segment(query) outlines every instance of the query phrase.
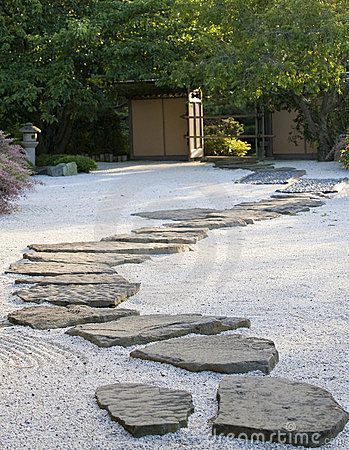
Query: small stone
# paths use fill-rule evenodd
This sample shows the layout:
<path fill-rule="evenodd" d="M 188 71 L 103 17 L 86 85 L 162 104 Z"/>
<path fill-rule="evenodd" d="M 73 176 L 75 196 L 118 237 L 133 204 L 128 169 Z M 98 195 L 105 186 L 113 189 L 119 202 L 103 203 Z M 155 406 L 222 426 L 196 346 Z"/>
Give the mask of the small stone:
<path fill-rule="evenodd" d="M 227 435 L 248 441 L 255 440 L 260 440 L 264 442 L 277 442 L 307 447 L 319 447 L 335 437 L 344 427 L 349 419 L 349 414 L 336 402 L 328 391 L 312 385 L 280 378 L 226 376 L 220 384 L 217 395 L 219 403 L 219 412 L 213 423 L 213 432 L 214 436 Z"/>
<path fill-rule="evenodd" d="M 46 329 L 63 328 L 79 324 L 92 323 L 102 323 L 133 315 L 139 315 L 138 311 L 126 309 L 106 308 L 93 308 L 86 306 L 70 305 L 72 306 L 62 307 L 37 306 L 25 308 L 13 312 L 8 315 L 9 321 L 17 325 L 22 325 L 29 326 L 36 329 Z"/>
<path fill-rule="evenodd" d="M 76 274 L 89 274 L 116 273 L 110 266 L 102 264 L 69 264 L 54 262 L 37 263 L 19 262 L 21 263 L 12 264 L 9 269 L 5 273 L 14 273 L 28 275 L 47 275 Z"/>
<path fill-rule="evenodd" d="M 72 176 L 77 175 L 78 171 L 76 162 L 68 162 L 70 163 L 66 163 L 66 176 Z"/>
<path fill-rule="evenodd" d="M 78 171 L 77 170 L 77 164 L 74 162 L 70 162 L 66 163 L 61 163 L 54 166 L 50 166 L 46 167 L 45 171 L 47 175 L 52 177 L 69 176 L 77 175 Z"/>
<path fill-rule="evenodd" d="M 90 284 L 128 284 L 127 280 L 121 276 L 115 273 L 111 274 L 85 274 L 63 275 L 41 277 L 39 276 L 34 276 L 30 278 L 21 278 L 15 280 L 15 284 L 37 284 L 39 285 L 58 284 L 68 285 L 73 284 L 77 285 Z"/>
<path fill-rule="evenodd" d="M 136 384 L 120 383 L 99 387 L 96 391 L 96 398 L 100 407 L 107 410 L 112 418 L 126 429 L 129 433 L 138 438 L 149 435 L 162 435 L 176 432 L 182 427 L 186 427 L 189 415 L 194 411 L 192 399 L 191 395 L 187 391 L 175 390 L 155 386 Z"/>
<path fill-rule="evenodd" d="M 69 264 L 105 264 L 111 266 L 115 266 L 125 264 L 139 264 L 151 259 L 151 257 L 147 255 L 129 255 L 113 253 L 90 253 L 82 252 L 78 253 L 60 252 L 31 252 L 23 254 L 23 258 L 37 262 L 57 262 Z"/>
<path fill-rule="evenodd" d="M 65 163 L 61 163 L 54 166 L 48 166 L 46 170 L 47 175 L 53 177 L 67 176 L 67 168 Z"/>
<path fill-rule="evenodd" d="M 153 314 L 134 317 L 126 317 L 114 322 L 110 322 L 102 325 L 94 324 L 80 325 L 70 329 L 65 333 L 75 336 L 79 336 L 88 340 L 101 347 L 121 346 L 125 347 L 140 344 L 144 344 L 155 341 L 165 340 L 170 338 L 183 336 L 191 333 L 202 334 L 217 334 L 223 331 L 234 330 L 238 328 L 250 326 L 250 321 L 244 318 L 230 317 L 217 317 L 203 316 L 196 314 L 168 315 L 161 314 Z"/>
<path fill-rule="evenodd" d="M 231 374 L 242 373 L 259 370 L 268 375 L 279 360 L 277 351 L 273 342 L 269 340 L 253 337 L 244 337 L 240 335 L 217 335 L 215 336 L 203 336 L 180 339 L 173 339 L 149 345 L 144 348 L 135 350 L 129 354 L 133 357 L 165 363 L 191 371 L 195 372 L 208 371 Z"/>
<path fill-rule="evenodd" d="M 28 289 L 23 289 L 14 293 L 22 300 L 26 302 L 41 303 L 49 302 L 53 304 L 62 306 L 73 305 L 88 305 L 92 307 L 108 307 L 116 306 L 137 293 L 140 288 L 140 284 L 136 283 L 126 283 L 122 284 L 72 285 L 55 285 L 35 286 Z"/>
<path fill-rule="evenodd" d="M 165 254 L 178 253 L 191 250 L 189 246 L 185 244 L 139 243 L 105 242 L 100 241 L 96 242 L 65 243 L 57 244 L 32 244 L 27 247 L 38 252 L 76 252 L 99 253 L 118 253 L 141 254 Z"/>

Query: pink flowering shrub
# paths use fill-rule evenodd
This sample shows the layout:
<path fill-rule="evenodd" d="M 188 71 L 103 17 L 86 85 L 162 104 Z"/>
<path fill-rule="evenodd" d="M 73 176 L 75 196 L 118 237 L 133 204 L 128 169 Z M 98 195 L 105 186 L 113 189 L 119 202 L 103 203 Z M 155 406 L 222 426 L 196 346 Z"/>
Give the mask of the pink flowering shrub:
<path fill-rule="evenodd" d="M 6 137 L 4 133 L 0 130 L 0 214 L 9 213 L 13 208 L 12 202 L 19 197 L 23 195 L 24 190 L 33 186 L 33 182 L 30 178 L 31 171 L 28 163 L 25 157 L 25 152 L 21 146 L 13 144 L 13 140 Z"/>

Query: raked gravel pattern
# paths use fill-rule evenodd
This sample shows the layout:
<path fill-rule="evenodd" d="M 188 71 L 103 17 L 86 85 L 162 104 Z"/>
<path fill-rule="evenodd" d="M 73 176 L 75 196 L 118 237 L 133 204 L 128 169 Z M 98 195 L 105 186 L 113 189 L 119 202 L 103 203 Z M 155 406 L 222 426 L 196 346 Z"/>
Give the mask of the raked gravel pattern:
<path fill-rule="evenodd" d="M 296 193 L 332 193 L 340 191 L 349 181 L 348 177 L 341 179 L 302 179 L 290 184 L 287 188 L 279 189 L 279 192 L 287 193 L 291 194 Z"/>
<path fill-rule="evenodd" d="M 258 185 L 269 184 L 287 184 L 290 180 L 294 179 L 295 180 L 299 178 L 304 175 L 305 175 L 305 171 L 290 170 L 286 171 L 282 170 L 277 170 L 272 170 L 258 171 L 244 177 L 237 183 L 246 184 L 254 184 Z"/>
<path fill-rule="evenodd" d="M 271 375 L 312 383 L 329 390 L 345 409 L 349 410 L 349 369 L 347 292 L 349 288 L 347 274 L 348 208 L 348 190 L 342 192 L 323 206 L 297 216 L 282 216 L 276 220 L 259 222 L 252 226 L 211 231 L 208 239 L 198 242 L 196 251 L 157 257 L 138 265 L 118 266 L 118 272 L 130 281 L 143 283 L 140 292 L 121 306 L 138 310 L 142 313 L 200 313 L 216 315 L 243 315 L 252 319 L 252 329 L 237 331 L 244 335 L 273 339 L 282 358 Z M 82 339 L 65 335 L 64 330 L 36 331 L 25 327 L 0 327 L 0 405 L 0 446 L 2 450 L 43 448 L 47 449 L 160 450 L 184 449 L 217 450 L 286 450 L 283 445 L 213 439 L 209 420 L 217 414 L 216 390 L 222 375 L 207 372 L 183 374 L 183 369 L 129 358 L 129 352 L 136 348 L 99 348 Z M 195 207 L 224 209 L 241 202 L 262 199 L 274 192 L 275 186 L 238 185 L 232 182 L 249 172 L 214 170 L 210 165 L 181 163 L 137 164 L 117 164 L 101 172 L 62 179 L 39 178 L 45 183 L 23 201 L 23 212 L 0 218 L 0 250 L 1 272 L 20 256 L 28 242 L 89 241 L 144 226 L 157 226 L 162 222 L 146 220 L 129 214 L 137 211 Z M 98 386 L 117 382 L 146 383 L 191 392 L 196 410 L 189 419 L 189 427 L 162 437 L 145 437 L 136 441 L 121 427 L 110 420 L 106 412 L 99 408 L 93 395 Z M 310 178 L 342 178 L 347 175 L 336 163 L 292 162 L 293 167 L 306 170 Z M 0 276 L 0 294 L 1 316 L 25 305 L 10 294 L 15 288 L 11 284 L 16 276 Z M 343 450 L 349 447 L 348 426 L 325 450 Z"/>

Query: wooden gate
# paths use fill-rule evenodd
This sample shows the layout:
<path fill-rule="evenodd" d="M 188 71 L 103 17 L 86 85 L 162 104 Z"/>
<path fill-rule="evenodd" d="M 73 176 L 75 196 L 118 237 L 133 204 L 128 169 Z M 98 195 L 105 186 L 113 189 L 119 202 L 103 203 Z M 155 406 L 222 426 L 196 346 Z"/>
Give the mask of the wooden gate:
<path fill-rule="evenodd" d="M 203 119 L 203 115 L 202 94 L 200 90 L 195 90 L 190 92 L 188 96 L 188 112 L 187 116 L 188 120 L 188 139 L 189 155 L 189 159 L 202 158 L 204 155 L 204 140 Z"/>

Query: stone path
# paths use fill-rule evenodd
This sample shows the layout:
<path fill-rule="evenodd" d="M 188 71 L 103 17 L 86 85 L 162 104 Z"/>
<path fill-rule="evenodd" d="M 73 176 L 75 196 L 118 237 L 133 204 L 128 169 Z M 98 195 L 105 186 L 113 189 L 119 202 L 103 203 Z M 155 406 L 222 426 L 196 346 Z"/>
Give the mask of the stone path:
<path fill-rule="evenodd" d="M 284 189 L 278 190 L 281 192 L 294 194 L 295 193 L 332 193 L 339 192 L 344 186 L 348 184 L 348 178 L 339 179 L 303 179 L 291 184 Z"/>
<path fill-rule="evenodd" d="M 124 317 L 138 315 L 138 311 L 126 309 L 108 308 L 92 308 L 88 306 L 84 306 L 72 305 L 73 306 L 61 307 L 38 306 L 20 309 L 9 314 L 8 317 L 9 321 L 18 325 L 26 325 L 36 329 L 46 329 L 63 328 L 92 322 L 97 323 L 104 323 Z"/>
<path fill-rule="evenodd" d="M 26 302 L 40 303 L 49 302 L 53 304 L 62 306 L 75 305 L 88 305 L 92 307 L 106 307 L 117 306 L 128 298 L 136 294 L 139 290 L 141 284 L 135 283 L 125 283 L 121 284 L 104 284 L 92 285 L 88 284 L 82 285 L 54 285 L 34 286 L 28 289 L 19 290 L 14 293 L 22 300 Z"/>
<path fill-rule="evenodd" d="M 145 254 L 165 254 L 178 253 L 191 250 L 188 245 L 180 244 L 171 244 L 155 243 L 151 244 L 145 243 L 139 243 L 103 242 L 97 242 L 66 243 L 56 244 L 34 244 L 28 245 L 28 248 L 40 252 L 64 252 L 111 253 Z"/>
<path fill-rule="evenodd" d="M 115 272 L 109 265 L 103 264 L 76 264 L 74 263 L 70 264 L 55 262 L 47 262 L 31 263 L 19 262 L 11 265 L 9 269 L 5 273 L 21 274 L 28 275 L 52 275 L 50 276 L 69 274 L 92 274 L 115 273 Z"/>
<path fill-rule="evenodd" d="M 224 210 L 197 208 L 153 211 L 134 214 L 145 218 L 174 221 L 158 227 L 144 227 L 135 229 L 129 234 L 117 234 L 96 242 L 86 242 L 51 244 L 33 244 L 28 247 L 35 252 L 24 253 L 24 261 L 11 265 L 8 273 L 28 275 L 14 282 L 35 285 L 14 293 L 23 301 L 38 303 L 49 302 L 56 306 L 38 306 L 20 309 L 9 314 L 9 322 L 39 329 L 71 328 L 65 332 L 72 336 L 80 336 L 101 347 L 142 345 L 157 342 L 130 352 L 132 357 L 170 364 L 193 372 L 208 371 L 233 374 L 258 371 L 268 375 L 280 359 L 274 343 L 267 339 L 220 333 L 251 325 L 249 319 L 238 317 L 212 317 L 195 314 L 168 315 L 164 314 L 139 315 L 137 311 L 114 308 L 139 291 L 140 284 L 129 282 L 113 270 L 113 266 L 130 263 L 141 263 L 150 259 L 150 255 L 178 253 L 191 250 L 196 242 L 207 237 L 210 229 L 251 225 L 257 221 L 277 219 L 280 215 L 297 214 L 325 204 L 318 196 L 320 186 L 323 192 L 329 192 L 331 179 L 321 186 L 319 181 L 303 180 L 287 187 L 282 193 L 257 202 L 245 202 Z M 312 440 L 317 432 L 320 436 L 321 443 L 339 433 L 348 421 L 348 414 L 336 403 L 328 392 L 310 385 L 274 378 L 262 377 L 225 377 L 218 390 L 219 412 L 213 424 L 213 434 L 232 434 L 248 440 L 253 432 L 260 432 L 259 439 L 302 445 L 296 440 L 299 433 Z M 185 392 L 138 384 L 121 383 L 97 388 L 96 395 L 98 404 L 135 437 L 173 432 L 187 425 L 188 416 L 193 410 L 191 394 Z M 248 177 L 246 182 L 285 182 L 292 175 L 301 173 L 289 169 L 269 171 L 266 165 L 259 172 Z M 285 442 L 282 434 L 291 424 L 292 429 Z"/>
<path fill-rule="evenodd" d="M 68 275 L 46 276 L 33 276 L 29 278 L 21 278 L 15 280 L 15 284 L 33 284 L 44 285 L 53 284 L 57 285 L 60 284 L 65 285 L 102 284 L 123 284 L 123 285 L 127 284 L 127 280 L 123 277 L 119 275 L 115 273 L 109 274 L 80 274 Z"/>
<path fill-rule="evenodd" d="M 151 259 L 150 255 L 134 255 L 111 253 L 94 253 L 82 252 L 78 253 L 62 252 L 28 252 L 23 254 L 23 258 L 35 262 L 59 262 L 67 264 L 105 264 L 110 266 L 114 266 L 128 264 L 139 264 Z"/>
<path fill-rule="evenodd" d="M 244 177 L 236 182 L 240 184 L 253 184 L 257 185 L 262 184 L 288 184 L 290 181 L 299 179 L 302 176 L 306 174 L 306 172 L 301 170 L 281 170 L 275 169 L 273 170 L 268 170 L 258 171 Z"/>
<path fill-rule="evenodd" d="M 183 339 L 173 339 L 149 345 L 144 348 L 134 350 L 130 355 L 135 358 L 139 358 L 173 365 L 193 372 L 210 371 L 230 374 L 251 372 L 259 370 L 268 375 L 279 360 L 277 351 L 273 342 L 269 340 L 252 337 L 245 337 L 238 335 L 217 335 L 215 336 L 202 336 Z"/>
<path fill-rule="evenodd" d="M 135 437 L 139 438 L 148 435 L 163 435 L 172 432 L 176 432 L 182 427 L 186 427 L 189 415 L 194 411 L 192 397 L 188 392 L 147 385 L 120 383 L 99 387 L 96 391 L 96 395 L 97 401 L 100 407 L 107 410 L 112 418 L 119 423 L 130 433 Z"/>
<path fill-rule="evenodd" d="M 266 442 L 279 442 L 308 447 L 318 447 L 337 435 L 344 427 L 349 420 L 349 416 L 333 398 L 331 394 L 323 389 L 307 384 L 280 378 L 271 378 L 226 376 L 220 384 L 217 395 L 219 403 L 219 412 L 213 423 L 213 435 L 228 435 L 246 440 L 257 439 Z"/>
<path fill-rule="evenodd" d="M 122 346 L 126 347 L 134 345 L 144 344 L 155 341 L 165 340 L 171 338 L 183 336 L 193 333 L 200 334 L 217 334 L 224 331 L 233 330 L 244 327 L 250 327 L 250 322 L 247 318 L 233 317 L 218 317 L 202 316 L 198 314 L 184 314 L 176 315 L 155 314 L 151 315 L 147 315 L 121 318 L 120 320 L 100 325 L 92 323 L 84 325 L 76 326 L 65 333 L 75 336 L 80 336 L 101 347 Z"/>

